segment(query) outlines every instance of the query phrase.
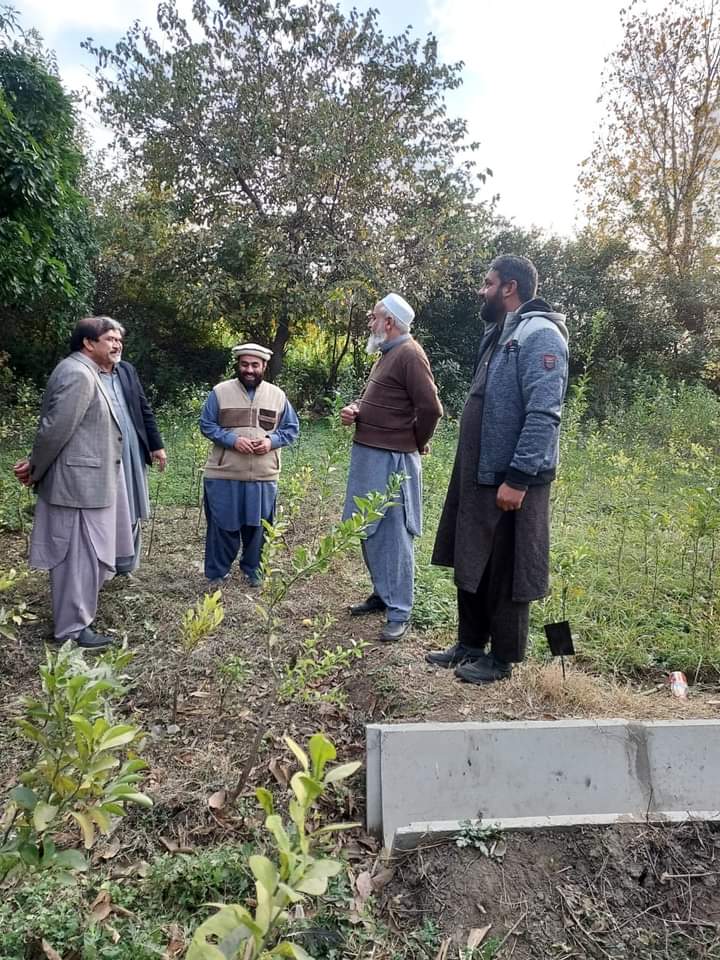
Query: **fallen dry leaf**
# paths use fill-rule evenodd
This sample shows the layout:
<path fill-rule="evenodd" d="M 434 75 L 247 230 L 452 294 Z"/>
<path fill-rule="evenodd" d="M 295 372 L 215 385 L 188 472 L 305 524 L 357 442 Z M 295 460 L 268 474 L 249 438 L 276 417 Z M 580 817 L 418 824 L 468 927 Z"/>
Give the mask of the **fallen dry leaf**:
<path fill-rule="evenodd" d="M 369 871 L 364 871 L 357 875 L 355 883 L 355 889 L 359 899 L 363 902 L 373 893 L 373 884 L 371 875 Z"/>
<path fill-rule="evenodd" d="M 43 951 L 48 960 L 62 960 L 61 955 L 49 944 L 47 940 L 43 938 L 41 944 Z"/>
<path fill-rule="evenodd" d="M 183 928 L 173 922 L 168 929 L 168 935 L 170 939 L 163 955 L 163 960 L 174 960 L 184 952 L 186 946 Z"/>
<path fill-rule="evenodd" d="M 99 858 L 103 860 L 109 860 L 115 857 L 121 849 L 121 844 L 119 839 L 115 839 L 103 847 L 101 849 L 98 854 Z"/>
<path fill-rule="evenodd" d="M 377 872 L 372 878 L 372 887 L 374 891 L 382 890 L 394 877 L 394 870 L 389 868 L 385 868 Z"/>
<path fill-rule="evenodd" d="M 213 793 L 208 799 L 208 805 L 211 809 L 220 810 L 225 807 L 227 798 L 227 791 L 223 788 Z"/>
<path fill-rule="evenodd" d="M 100 890 L 91 907 L 89 918 L 91 922 L 101 922 L 107 918 L 110 914 L 112 909 L 112 904 L 110 894 L 107 890 Z"/>
<path fill-rule="evenodd" d="M 276 758 L 272 758 L 268 765 L 269 771 L 282 788 L 287 788 L 291 774 L 291 767 L 287 762 L 283 762 Z"/>
<path fill-rule="evenodd" d="M 435 960 L 447 960 L 449 950 L 452 943 L 452 939 L 453 938 L 449 937 L 441 943 L 440 947 L 436 955 Z"/>
<path fill-rule="evenodd" d="M 491 928 L 491 924 L 487 925 L 479 928 L 473 928 L 469 930 L 467 941 L 467 947 L 470 951 L 481 945 Z"/>

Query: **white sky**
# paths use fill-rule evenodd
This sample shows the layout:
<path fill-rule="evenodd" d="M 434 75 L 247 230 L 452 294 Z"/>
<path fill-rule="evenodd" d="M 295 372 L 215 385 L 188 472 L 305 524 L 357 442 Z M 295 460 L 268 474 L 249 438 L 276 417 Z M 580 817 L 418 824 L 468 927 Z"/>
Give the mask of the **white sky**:
<path fill-rule="evenodd" d="M 597 101 L 604 58 L 620 41 L 619 11 L 627 0 L 506 0 L 490 4 L 483 0 L 374 0 L 355 5 L 379 7 L 386 34 L 398 33 L 409 23 L 421 38 L 431 31 L 438 37 L 441 58 L 447 62 L 464 60 L 464 85 L 449 97 L 450 112 L 468 120 L 471 140 L 480 141 L 478 164 L 494 170 L 486 194 L 500 193 L 499 211 L 523 226 L 536 225 L 562 233 L 571 233 L 576 217 L 576 181 L 579 163 L 590 153 L 599 118 Z M 56 50 L 63 81 L 75 89 L 91 80 L 93 62 L 79 45 L 88 36 L 112 46 L 136 18 L 155 24 L 156 0 L 14 0 L 25 28 L 37 27 L 48 46 Z M 652 11 L 663 8 L 664 0 L 645 0 Z M 179 0 L 180 9 L 189 12 L 191 0 Z"/>

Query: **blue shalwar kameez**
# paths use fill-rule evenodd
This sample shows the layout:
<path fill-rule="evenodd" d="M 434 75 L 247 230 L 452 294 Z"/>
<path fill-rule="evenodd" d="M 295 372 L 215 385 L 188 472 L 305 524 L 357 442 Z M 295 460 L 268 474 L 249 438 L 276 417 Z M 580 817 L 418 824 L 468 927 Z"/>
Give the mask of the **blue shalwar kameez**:
<path fill-rule="evenodd" d="M 249 481 L 205 478 L 204 483 L 204 503 L 207 526 L 205 554 L 205 575 L 210 581 L 225 578 L 242 545 L 242 554 L 239 567 L 251 582 L 259 583 L 259 570 L 264 537 L 263 519 L 272 522 L 277 494 L 277 481 Z M 211 391 L 204 405 L 200 417 L 200 425 L 203 435 L 217 444 L 229 449 L 233 447 L 237 436 L 233 430 L 224 428 L 219 423 L 219 409 L 215 393 Z M 272 449 L 286 446 L 295 441 L 299 432 L 299 420 L 289 400 L 285 405 L 276 430 L 268 434 Z M 254 398 L 255 388 L 246 388 L 249 396 Z"/>

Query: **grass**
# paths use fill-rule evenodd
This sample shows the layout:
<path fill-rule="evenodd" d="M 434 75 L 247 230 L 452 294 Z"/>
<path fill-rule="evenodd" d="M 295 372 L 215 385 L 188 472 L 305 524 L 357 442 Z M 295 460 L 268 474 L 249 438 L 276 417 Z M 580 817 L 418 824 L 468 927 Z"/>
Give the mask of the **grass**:
<path fill-rule="evenodd" d="M 532 657 L 546 657 L 543 623 L 570 619 L 580 659 L 594 669 L 614 675 L 653 669 L 682 669 L 690 676 L 715 676 L 720 658 L 720 640 L 716 635 L 718 561 L 720 557 L 720 467 L 717 456 L 720 401 L 706 389 L 653 382 L 637 394 L 631 405 L 604 424 L 585 423 L 586 387 L 583 383 L 566 410 L 560 475 L 553 489 L 552 592 L 544 601 L 533 604 L 531 625 Z M 455 615 L 455 592 L 451 571 L 430 566 L 430 554 L 452 464 L 457 436 L 457 422 L 444 420 L 437 431 L 430 456 L 424 458 L 424 534 L 417 543 L 416 598 L 413 615 L 417 628 L 453 627 Z M 315 527 L 337 520 L 341 507 L 351 434 L 332 421 L 303 421 L 299 444 L 285 453 L 279 494 L 300 483 L 313 505 Z M 199 528 L 203 467 L 207 446 L 196 427 L 200 398 L 189 396 L 185 406 L 162 410 L 159 417 L 170 461 L 165 473 L 150 471 L 150 495 L 159 521 L 165 507 L 183 506 L 185 520 Z M 0 524 L 28 532 L 32 497 L 9 476 L 10 465 L 30 444 L 31 410 L 27 406 L 5 425 L 0 453 Z M 152 541 L 152 524 L 145 541 Z"/>

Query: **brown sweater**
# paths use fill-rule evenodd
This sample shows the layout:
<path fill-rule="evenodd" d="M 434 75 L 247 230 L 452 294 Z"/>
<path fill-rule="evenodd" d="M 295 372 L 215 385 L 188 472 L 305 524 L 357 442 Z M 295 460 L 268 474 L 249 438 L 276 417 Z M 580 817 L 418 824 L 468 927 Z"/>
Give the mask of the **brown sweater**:
<path fill-rule="evenodd" d="M 359 411 L 355 424 L 354 442 L 373 447 L 401 452 L 420 452 L 429 441 L 443 412 L 426 354 L 416 341 L 411 338 L 381 354 L 373 367 L 359 403 Z"/>

